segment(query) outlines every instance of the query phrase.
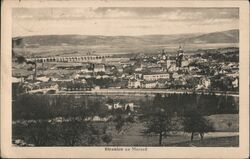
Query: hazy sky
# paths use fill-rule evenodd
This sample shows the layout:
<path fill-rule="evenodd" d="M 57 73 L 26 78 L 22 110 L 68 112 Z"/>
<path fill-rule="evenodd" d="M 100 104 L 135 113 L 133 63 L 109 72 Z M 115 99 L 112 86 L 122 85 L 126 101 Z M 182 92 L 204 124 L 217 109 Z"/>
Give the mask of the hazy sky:
<path fill-rule="evenodd" d="M 93 35 L 136 35 L 159 34 L 172 34 L 187 33 L 208 32 L 221 31 L 239 28 L 239 12 L 237 8 L 164 8 L 157 7 L 151 8 L 123 8 L 117 7 L 107 8 L 100 7 L 98 8 L 21 8 L 15 8 L 12 13 L 13 15 L 13 36 L 40 35 L 70 34 Z"/>

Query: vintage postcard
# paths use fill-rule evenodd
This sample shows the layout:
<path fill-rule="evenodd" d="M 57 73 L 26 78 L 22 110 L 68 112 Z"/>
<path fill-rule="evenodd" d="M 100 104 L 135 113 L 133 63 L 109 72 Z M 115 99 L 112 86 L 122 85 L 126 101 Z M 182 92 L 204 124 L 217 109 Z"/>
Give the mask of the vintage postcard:
<path fill-rule="evenodd" d="M 77 158 L 209 158 L 247 158 L 249 151 L 249 5 L 247 1 L 108 1 L 55 1 L 3 0 L 2 4 L 1 57 L 1 157 L 30 158 L 38 157 Z"/>

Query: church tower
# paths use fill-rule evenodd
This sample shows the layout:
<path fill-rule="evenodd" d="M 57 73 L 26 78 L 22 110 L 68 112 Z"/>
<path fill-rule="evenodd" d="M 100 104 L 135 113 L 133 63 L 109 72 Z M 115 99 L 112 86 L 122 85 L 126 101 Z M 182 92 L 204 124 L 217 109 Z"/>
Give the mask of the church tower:
<path fill-rule="evenodd" d="M 179 46 L 179 50 L 177 51 L 176 62 L 176 67 L 182 67 L 182 63 L 184 52 L 181 47 L 182 46 Z"/>

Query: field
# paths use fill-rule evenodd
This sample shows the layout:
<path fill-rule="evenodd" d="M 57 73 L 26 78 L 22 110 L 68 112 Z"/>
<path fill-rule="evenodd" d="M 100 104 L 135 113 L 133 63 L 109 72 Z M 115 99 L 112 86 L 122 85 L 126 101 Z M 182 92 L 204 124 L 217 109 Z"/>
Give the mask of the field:
<path fill-rule="evenodd" d="M 239 115 L 237 114 L 231 115 L 233 114 L 221 114 L 217 115 L 212 115 L 207 117 L 209 121 L 211 121 L 212 122 L 214 127 L 217 130 L 215 131 L 228 132 L 232 132 L 239 131 Z"/>
<path fill-rule="evenodd" d="M 158 136 L 154 135 L 150 136 L 145 136 L 139 132 L 143 129 L 142 125 L 137 123 L 138 124 L 134 124 L 126 131 L 124 131 L 119 134 L 114 133 L 113 139 L 112 142 L 108 145 L 121 146 L 132 146 L 130 145 L 139 146 L 158 146 Z M 168 146 L 174 146 L 183 143 L 189 143 L 190 141 L 190 133 L 177 132 L 168 136 L 163 139 L 163 144 L 161 145 Z M 207 133 L 205 136 L 204 141 L 225 137 L 229 139 L 230 137 L 234 136 L 238 136 L 238 132 L 210 132 L 212 133 Z M 200 140 L 199 135 L 195 136 L 194 141 L 197 142 Z M 213 144 L 217 146 L 217 144 L 214 140 Z M 237 143 L 232 144 L 237 146 Z"/>
<path fill-rule="evenodd" d="M 189 146 L 192 144 L 195 146 L 238 146 L 238 128 L 239 124 L 238 118 L 238 114 L 223 114 L 219 115 L 212 115 L 208 117 L 213 124 L 216 132 L 212 132 L 205 134 L 204 141 L 199 141 L 200 139 L 198 135 L 195 136 L 193 143 L 190 142 L 190 133 L 178 132 L 174 132 L 169 136 L 163 138 L 163 145 L 168 146 Z M 142 123 L 134 123 L 126 126 L 124 128 L 119 134 L 111 124 L 109 127 L 109 131 L 112 132 L 113 140 L 109 145 L 122 146 L 132 146 L 130 145 L 139 146 L 158 146 L 158 136 L 154 135 L 150 136 L 145 136 L 142 132 L 144 128 Z M 231 126 L 228 126 L 228 122 L 232 122 Z"/>
<path fill-rule="evenodd" d="M 223 137 L 209 138 L 202 141 L 197 140 L 197 141 L 190 142 L 190 141 L 178 143 L 176 144 L 171 144 L 167 146 L 188 147 L 188 146 L 193 147 L 238 147 L 239 145 L 239 136 L 231 136 L 229 137 Z"/>

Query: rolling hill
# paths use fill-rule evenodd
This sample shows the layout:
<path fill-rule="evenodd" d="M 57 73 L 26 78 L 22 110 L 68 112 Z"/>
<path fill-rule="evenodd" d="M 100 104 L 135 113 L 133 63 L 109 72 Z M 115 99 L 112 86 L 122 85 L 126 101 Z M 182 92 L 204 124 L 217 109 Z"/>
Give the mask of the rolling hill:
<path fill-rule="evenodd" d="M 192 37 L 183 39 L 184 40 L 180 39 L 180 42 L 185 43 L 238 43 L 239 41 L 239 30 L 228 30 L 230 31 L 217 32 L 205 34 Z"/>
<path fill-rule="evenodd" d="M 154 45 L 177 44 L 183 43 L 188 44 L 196 44 L 219 43 L 239 43 L 239 30 L 228 30 L 228 31 L 208 33 L 204 34 L 188 34 L 166 35 L 154 35 L 132 36 L 110 36 L 88 35 L 56 35 L 30 36 L 22 37 L 24 40 L 26 45 L 31 46 L 29 47 L 36 46 L 59 46 L 76 45 L 95 46 L 99 45 L 103 46 L 108 45 L 106 46 L 118 45 L 122 46 L 141 45 Z"/>

